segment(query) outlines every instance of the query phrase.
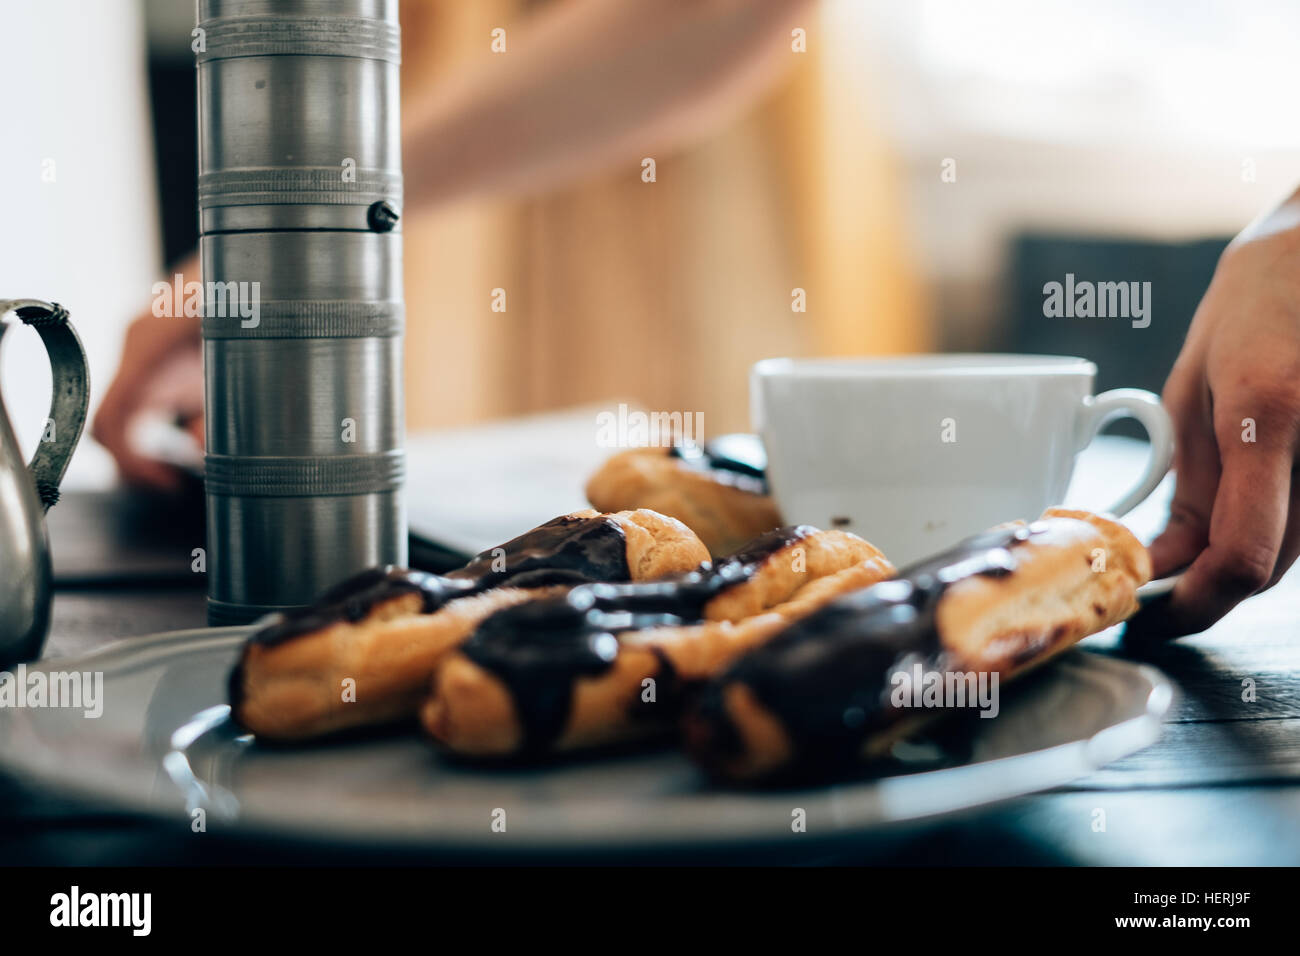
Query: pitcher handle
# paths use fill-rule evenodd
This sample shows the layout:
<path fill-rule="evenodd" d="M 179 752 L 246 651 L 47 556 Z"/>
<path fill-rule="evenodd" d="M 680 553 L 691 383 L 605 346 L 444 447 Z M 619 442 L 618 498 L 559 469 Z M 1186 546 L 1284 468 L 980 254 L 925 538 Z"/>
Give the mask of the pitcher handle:
<path fill-rule="evenodd" d="M 68 311 L 56 303 L 30 299 L 0 301 L 0 317 L 11 311 L 40 335 L 48 355 L 52 372 L 52 398 L 48 420 L 54 428 L 48 439 L 44 432 L 29 465 L 43 510 L 47 511 L 59 499 L 59 486 L 83 430 L 89 404 L 89 374 L 85 351 L 78 336 L 68 320 Z"/>

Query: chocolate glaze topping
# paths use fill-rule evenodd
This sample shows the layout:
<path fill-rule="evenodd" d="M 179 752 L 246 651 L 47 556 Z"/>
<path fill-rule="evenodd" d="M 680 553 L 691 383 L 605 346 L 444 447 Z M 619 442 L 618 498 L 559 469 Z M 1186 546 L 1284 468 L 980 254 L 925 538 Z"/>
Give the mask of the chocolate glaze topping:
<path fill-rule="evenodd" d="M 564 515 L 542 525 L 494 549 L 479 554 L 463 568 L 441 575 L 391 567 L 369 569 L 328 589 L 310 609 L 290 615 L 254 634 L 251 641 L 271 646 L 343 621 L 360 621 L 377 605 L 401 594 L 415 592 L 422 596 L 422 613 L 434 613 L 452 599 L 478 593 L 507 583 L 513 586 L 528 587 L 613 580 L 626 581 L 630 575 L 622 526 L 609 515 L 586 517 Z"/>
<path fill-rule="evenodd" d="M 716 478 L 741 490 L 765 496 L 768 492 L 765 472 L 766 458 L 761 443 L 756 436 L 740 434 L 722 436 L 701 446 L 689 441 L 672 447 L 670 454 L 679 459 L 687 466 L 697 470 L 713 472 Z"/>
<path fill-rule="evenodd" d="M 723 707 L 723 689 L 738 682 L 747 686 L 764 707 L 778 717 L 792 739 L 798 769 L 824 769 L 854 762 L 867 737 L 901 717 L 899 710 L 890 705 L 891 675 L 920 661 L 924 670 L 943 670 L 945 653 L 935 624 L 939 599 L 952 584 L 975 575 L 1006 575 L 1016 567 L 1014 548 L 1045 530 L 1038 524 L 990 531 L 970 538 L 946 552 L 903 570 L 898 577 L 840 598 L 782 631 L 778 636 L 745 655 L 705 688 L 696 703 L 696 713 L 710 730 L 715 746 L 736 753 L 740 741 Z"/>
<path fill-rule="evenodd" d="M 501 610 L 484 621 L 461 649 L 469 659 L 501 680 L 509 689 L 524 732 L 524 752 L 542 751 L 560 735 L 568 718 L 575 682 L 582 677 L 601 675 L 611 667 L 619 651 L 619 634 L 648 628 L 686 625 L 701 622 L 707 602 L 725 590 L 751 578 L 763 562 L 774 554 L 817 532 L 810 526 L 788 526 L 769 532 L 715 565 L 656 582 L 620 584 L 601 583 L 576 586 L 566 596 L 530 602 Z M 671 678 L 671 668 L 664 668 L 664 676 Z"/>

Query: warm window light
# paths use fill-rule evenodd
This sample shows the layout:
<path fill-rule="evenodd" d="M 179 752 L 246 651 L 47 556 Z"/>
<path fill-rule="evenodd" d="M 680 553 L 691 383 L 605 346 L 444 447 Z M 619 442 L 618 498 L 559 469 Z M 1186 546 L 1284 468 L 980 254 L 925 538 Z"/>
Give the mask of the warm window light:
<path fill-rule="evenodd" d="M 1267 148 L 1300 146 L 1300 129 L 1292 121 L 1294 91 L 1300 86 L 1300 57 L 1295 56 L 1294 39 L 1300 32 L 1300 6 L 1289 0 L 1253 0 L 1189 3 L 1178 0 L 1095 0 L 1085 4 L 1055 0 L 925 0 L 901 5 L 887 0 L 832 0 L 833 16 L 888 38 L 875 48 L 890 51 L 892 80 L 917 92 L 956 125 L 1037 140 L 1073 141 L 1099 135 L 1132 135 L 1194 145 Z"/>

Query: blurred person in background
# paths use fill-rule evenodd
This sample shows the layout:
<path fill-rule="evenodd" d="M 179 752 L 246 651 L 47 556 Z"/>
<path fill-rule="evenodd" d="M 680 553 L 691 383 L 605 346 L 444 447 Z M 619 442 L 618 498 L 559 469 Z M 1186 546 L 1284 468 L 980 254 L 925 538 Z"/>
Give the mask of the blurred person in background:
<path fill-rule="evenodd" d="M 917 286 L 901 242 L 902 211 L 885 147 L 824 78 L 828 68 L 812 0 L 485 0 L 424 0 L 402 3 L 407 423 L 417 430 L 613 398 L 628 398 L 655 409 L 701 411 L 712 433 L 746 427 L 747 367 L 767 355 L 912 351 L 930 346 Z M 157 488 L 175 487 L 180 477 L 171 466 L 142 455 L 131 443 L 131 423 L 141 412 L 158 409 L 184 420 L 200 442 L 203 428 L 198 319 L 153 316 L 147 309 L 128 329 L 121 366 L 95 417 L 93 435 L 111 451 L 125 480 Z M 170 270 L 197 280 L 197 255 Z M 503 26 L 507 52 L 490 52 L 491 33 Z M 793 290 L 806 290 L 807 312 L 792 310 Z M 828 170 L 828 154 L 852 157 L 852 164 Z M 494 289 L 505 290 L 505 312 L 492 311 Z M 655 160 L 654 182 L 642 181 L 644 158 Z M 851 132 L 856 139 L 829 149 L 825 140 Z M 869 219 L 845 210 L 873 209 Z"/>
<path fill-rule="evenodd" d="M 923 350 L 932 342 L 907 255 L 888 154 L 854 104 L 843 103 L 826 78 L 834 56 L 833 38 L 816 36 L 811 0 L 584 0 L 453 2 L 403 4 L 408 420 L 414 429 L 622 396 L 662 409 L 703 411 L 713 434 L 744 425 L 745 370 L 755 359 L 774 354 L 869 354 Z M 1300 554 L 1300 488 L 1293 480 L 1300 441 L 1300 200 L 1299 193 L 1239 236 L 1224 253 L 1164 392 L 1177 428 L 1176 491 L 1169 526 L 1151 547 L 1157 575 L 1190 566 L 1169 606 L 1168 630 L 1177 633 L 1203 629 L 1250 594 L 1276 581 Z M 96 416 L 94 430 L 128 481 L 168 488 L 177 475 L 129 446 L 128 425 L 142 410 L 162 404 L 202 434 L 198 321 L 145 314 L 129 329 L 122 365 Z M 488 53 L 490 31 L 505 26 L 507 53 Z M 656 160 L 655 182 L 641 180 L 642 158 Z M 490 310 L 493 289 L 506 290 L 506 311 Z M 807 313 L 790 308 L 796 288 L 808 295 Z M 502 196 L 527 197 L 509 204 L 462 201 Z M 804 54 L 791 39 L 799 28 L 811 34 Z M 1241 440 L 1244 420 L 1255 422 L 1254 442 Z M 732 122 L 766 93 L 760 108 Z M 192 259 L 176 271 L 198 272 Z"/>

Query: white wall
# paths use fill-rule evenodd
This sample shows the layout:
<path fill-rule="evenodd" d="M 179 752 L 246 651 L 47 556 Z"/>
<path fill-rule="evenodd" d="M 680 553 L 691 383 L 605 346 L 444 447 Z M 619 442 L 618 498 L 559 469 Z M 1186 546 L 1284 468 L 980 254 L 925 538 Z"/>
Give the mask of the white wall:
<path fill-rule="evenodd" d="M 144 54 L 144 32 L 138 0 L 0 0 L 0 34 L 5 40 L 0 65 L 0 118 L 4 144 L 0 151 L 0 298 L 31 297 L 57 301 L 68 308 L 90 358 L 93 409 L 115 369 L 128 319 L 149 305 L 151 284 L 161 269 L 155 179 Z M 0 361 L 0 386 L 26 452 L 34 448 L 49 405 L 50 379 L 39 338 L 21 327 L 6 334 Z M 86 436 L 75 457 L 65 487 L 104 486 L 112 481 L 113 470 L 107 454 Z M 42 181 L 45 161 L 54 160 L 54 182 Z"/>

